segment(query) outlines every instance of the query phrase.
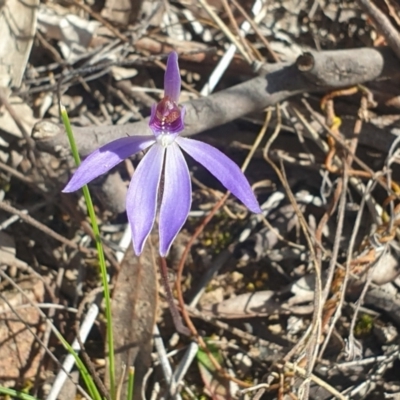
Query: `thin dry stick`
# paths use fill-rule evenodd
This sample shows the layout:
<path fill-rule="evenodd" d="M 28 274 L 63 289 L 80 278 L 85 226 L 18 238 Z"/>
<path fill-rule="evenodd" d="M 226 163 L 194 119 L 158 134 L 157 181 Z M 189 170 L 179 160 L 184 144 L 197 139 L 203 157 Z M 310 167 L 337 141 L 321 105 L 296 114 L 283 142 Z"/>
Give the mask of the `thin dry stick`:
<path fill-rule="evenodd" d="M 242 165 L 241 170 L 244 173 L 246 170 L 257 149 L 264 137 L 267 131 L 272 115 L 272 109 L 268 108 L 264 121 L 263 125 L 252 146 L 245 160 Z M 246 210 L 241 216 L 236 215 L 232 216 L 236 219 L 244 219 L 247 214 Z M 223 207 L 225 212 L 227 212 L 230 217 L 232 217 L 231 212 L 225 204 Z"/>
<path fill-rule="evenodd" d="M 343 192 L 343 180 L 340 178 L 338 181 L 331 200 L 328 208 L 323 215 L 320 220 L 318 224 L 317 228 L 315 232 L 316 248 L 316 254 L 319 262 L 322 263 L 322 246 L 321 248 L 322 240 L 323 230 L 330 218 L 336 210 L 340 199 Z M 325 304 L 327 298 L 330 290 L 334 275 L 336 264 L 333 260 L 332 256 L 327 272 L 326 276 L 326 281 L 324 289 L 322 296 L 322 302 Z M 337 235 L 335 235 L 335 242 L 334 247 L 337 246 Z"/>
<path fill-rule="evenodd" d="M 333 253 L 330 259 L 325 286 L 323 291 L 321 301 L 324 306 L 328 297 L 335 271 L 337 257 L 340 246 L 340 239 L 343 227 L 345 199 L 343 196 L 348 188 L 343 188 L 344 184 L 343 179 L 339 177 L 329 206 L 319 221 L 314 237 L 315 237 L 315 249 L 318 261 L 322 266 L 322 247 L 321 249 L 323 230 L 330 218 L 336 211 L 340 199 L 338 228 L 337 226 L 334 240 Z M 335 118 L 333 96 L 328 95 L 323 98 L 328 98 L 328 100 L 324 102 L 325 108 L 326 118 L 330 126 L 332 126 Z M 334 150 L 335 148 L 334 144 L 328 148 L 325 164 L 327 165 L 328 155 L 332 153 L 332 160 L 338 158 Z M 336 137 L 340 135 L 338 127 L 335 127 L 335 131 Z M 322 324 L 322 330 L 324 327 L 324 319 Z M 333 140 L 329 135 L 328 140 Z M 342 160 L 338 161 L 342 165 Z"/>
<path fill-rule="evenodd" d="M 347 358 L 358 359 L 357 355 L 355 352 L 355 344 L 356 340 L 354 336 L 354 331 L 360 309 L 363 303 L 366 294 L 372 282 L 373 274 L 375 268 L 380 268 L 382 264 L 385 260 L 389 250 L 389 246 L 386 242 L 383 246 L 383 250 L 379 256 L 377 262 L 368 270 L 367 274 L 367 278 L 360 295 L 357 301 L 353 316 L 352 317 L 349 332 L 347 344 Z"/>
<path fill-rule="evenodd" d="M 322 279 L 321 264 L 319 264 L 313 246 L 313 240 L 310 235 L 308 226 L 304 216 L 296 201 L 287 179 L 283 163 L 282 159 L 280 165 L 282 169 L 276 169 L 281 172 L 283 180 L 281 181 L 295 210 L 308 245 L 310 250 L 311 258 L 315 271 L 315 292 L 313 306 L 314 306 L 312 319 L 309 331 L 304 334 L 302 339 L 308 339 L 305 350 L 306 369 L 307 375 L 304 382 L 299 388 L 299 399 L 306 400 L 309 398 L 309 394 L 312 371 L 317 359 L 319 344 L 319 339 L 321 335 L 322 327 L 322 319 L 323 303 L 321 302 L 322 294 Z"/>
<path fill-rule="evenodd" d="M 277 123 L 274 131 L 269 139 L 266 144 L 263 150 L 263 156 L 267 161 L 268 163 L 269 157 L 269 150 L 273 142 L 274 142 L 280 131 L 282 126 L 281 121 L 281 119 L 280 108 L 278 104 L 277 109 Z M 305 334 L 300 340 L 285 357 L 284 360 L 289 360 L 297 351 L 299 349 L 303 346 L 304 341 L 307 337 Z M 279 177 L 281 177 L 281 174 L 278 168 L 276 171 Z M 277 168 L 273 162 L 271 159 L 271 163 Z M 283 178 L 282 176 L 282 180 L 284 180 Z"/>
<path fill-rule="evenodd" d="M 36 306 L 41 309 L 50 309 L 65 311 L 71 313 L 76 313 L 77 309 L 72 307 L 64 306 L 59 304 L 49 303 L 36 303 Z M 28 304 L 20 304 L 22 305 L 15 306 L 14 309 L 17 310 L 29 308 L 32 306 Z M 0 315 L 9 313 L 9 310 L 3 309 L 0 311 Z"/>
<path fill-rule="evenodd" d="M 254 62 L 254 58 L 252 54 L 251 50 L 237 23 L 232 11 L 228 3 L 228 0 L 221 0 L 223 6 L 228 16 L 230 21 L 234 28 L 239 39 L 243 46 L 243 48 L 247 50 L 247 53 L 252 60 L 252 62 Z"/>
<path fill-rule="evenodd" d="M 167 265 L 166 261 L 164 257 L 159 258 L 160 263 L 159 264 L 161 276 L 161 281 L 165 291 L 167 300 L 176 330 L 180 333 L 190 337 L 191 331 L 183 324 L 181 316 L 175 304 L 174 298 L 171 289 L 168 278 L 168 272 Z"/>
<path fill-rule="evenodd" d="M 400 14 L 399 16 L 395 8 L 390 2 L 392 0 L 384 0 L 387 7 L 389 11 L 389 15 L 393 18 L 398 26 L 400 26 Z M 394 4 L 396 4 L 395 2 Z"/>
<path fill-rule="evenodd" d="M 95 253 L 91 250 L 80 246 L 78 244 L 64 237 L 33 218 L 32 217 L 4 202 L 0 202 L 0 209 L 12 214 L 18 215 L 20 219 L 38 229 L 49 236 L 71 248 L 75 249 L 81 252 L 89 255 L 93 255 Z"/>
<path fill-rule="evenodd" d="M 41 46 L 51 54 L 56 62 L 57 63 L 65 70 L 67 65 L 68 65 L 66 61 L 63 59 L 54 46 L 51 45 L 40 32 L 41 31 L 37 30 L 35 35 L 38 40 L 39 41 Z"/>
<path fill-rule="evenodd" d="M 31 153 L 30 155 L 33 159 L 32 160 L 34 163 L 34 157 L 33 153 L 35 144 L 33 140 L 22 123 L 19 117 L 16 113 L 13 108 L 10 104 L 2 89 L 0 87 L 0 105 L 3 105 L 15 123 L 22 134 L 29 148 Z"/>
<path fill-rule="evenodd" d="M 197 309 L 197 308 L 186 305 L 185 306 L 186 309 L 192 316 L 207 322 L 211 324 L 232 334 L 249 343 L 268 348 L 270 351 L 272 346 L 276 350 L 281 351 L 282 347 L 276 343 L 272 343 L 268 341 L 253 335 L 240 329 L 230 325 L 211 316 L 205 314 Z M 266 360 L 263 356 L 263 361 L 267 361 Z M 279 357 L 278 355 L 273 358 Z"/>
<path fill-rule="evenodd" d="M 326 123 L 322 122 L 319 118 L 318 114 L 312 109 L 305 99 L 303 99 L 303 103 L 307 109 L 310 113 L 315 119 L 324 129 L 328 135 L 334 138 L 335 142 L 339 144 L 352 158 L 368 175 L 366 173 L 365 176 L 367 178 L 373 178 L 377 175 L 370 167 L 351 151 L 350 147 L 349 147 L 344 139 L 339 137 L 328 127 Z M 395 198 L 399 198 L 398 194 L 394 193 L 392 189 L 388 187 L 387 183 L 382 179 L 377 179 L 379 185 L 385 189 L 388 193 L 393 194 Z"/>
<path fill-rule="evenodd" d="M 123 364 L 122 366 L 122 370 L 120 379 L 117 386 L 117 389 L 115 397 L 116 400 L 120 400 L 121 399 L 122 391 L 124 386 L 124 382 L 126 374 L 126 364 Z M 134 366 L 129 368 L 133 368 L 134 370 Z M 128 399 L 126 400 L 130 400 L 132 399 Z"/>
<path fill-rule="evenodd" d="M 311 373 L 310 378 L 311 380 L 329 392 L 338 399 L 343 400 L 349 400 L 344 396 L 329 384 L 318 377 L 312 374 Z M 290 362 L 286 362 L 285 365 L 286 366 L 293 369 L 296 372 L 302 377 L 306 379 L 308 375 L 306 370 L 300 367 L 295 364 Z"/>
<path fill-rule="evenodd" d="M 184 265 L 191 247 L 206 225 L 207 225 L 229 196 L 229 191 L 216 204 L 191 237 L 185 249 L 178 266 L 176 281 L 176 285 L 177 295 L 183 318 L 185 322 L 192 334 L 196 339 L 201 347 L 206 353 L 214 367 L 219 373 L 227 379 L 231 380 L 243 387 L 251 386 L 247 383 L 239 380 L 229 375 L 221 366 L 212 354 L 203 339 L 199 334 L 192 321 L 186 309 L 181 286 L 182 274 Z"/>
<path fill-rule="evenodd" d="M 311 138 L 325 154 L 329 152 L 329 146 L 319 135 L 313 128 L 304 116 L 295 108 L 293 108 L 296 115 L 305 128 Z M 380 216 L 381 212 L 378 208 L 378 205 L 372 197 L 368 197 L 367 202 L 368 208 L 370 213 L 373 217 L 375 221 L 380 221 Z M 350 177 L 350 182 L 355 189 L 362 195 L 365 191 L 365 187 L 360 178 Z M 341 161 L 336 155 L 334 159 L 339 166 L 342 165 Z M 309 110 L 313 110 L 312 109 L 307 102 L 303 103 L 307 106 Z"/>
<path fill-rule="evenodd" d="M 332 278 L 326 284 L 324 289 L 323 300 L 324 304 L 329 294 L 337 260 L 343 228 L 344 223 L 346 200 L 346 194 L 348 185 L 348 181 L 347 164 L 344 164 L 343 172 L 343 176 L 340 182 L 340 198 L 338 208 L 338 217 L 337 228 L 335 232 L 334 244 L 330 261 L 328 269 L 329 278 Z M 346 276 L 348 276 L 349 270 L 347 264 L 346 265 L 345 276 L 341 292 L 341 297 L 339 298 L 344 298 L 345 290 L 347 282 Z M 334 317 L 331 326 L 334 327 L 336 322 L 337 318 Z M 338 305 L 337 310 L 341 308 L 341 303 L 343 302 L 339 301 L 340 307 Z M 319 356 L 321 357 L 323 353 L 322 354 L 322 350 Z M 327 339 L 324 343 L 328 343 Z"/>
<path fill-rule="evenodd" d="M 48 347 L 51 335 L 51 326 L 47 325 L 43 335 L 43 342 L 45 347 Z M 40 374 L 42 369 L 40 366 L 37 370 L 34 381 L 33 392 L 36 395 L 38 391 L 40 382 Z M 59 285 L 56 285 L 56 292 L 50 292 L 51 301 L 56 305 L 58 301 L 58 296 L 57 298 L 58 293 Z M 43 360 L 46 353 L 43 346 L 39 351 L 39 365 L 42 365 Z M 48 318 L 53 320 L 56 311 L 56 307 L 51 307 L 48 312 Z M 56 281 L 57 282 L 61 281 L 62 277 L 64 273 L 64 268 L 59 268 Z"/>
<path fill-rule="evenodd" d="M 328 270 L 328 280 L 323 291 L 321 301 L 321 308 L 324 305 L 328 297 L 329 291 L 333 277 L 340 247 L 340 242 L 344 224 L 346 199 L 346 195 L 349 181 L 348 172 L 351 166 L 358 142 L 358 137 L 361 130 L 361 120 L 357 119 L 354 130 L 355 137 L 352 140 L 346 158 L 343 162 L 343 176 L 339 182 L 335 192 L 336 196 L 341 192 L 338 208 L 338 216 L 333 247 Z M 340 315 L 350 271 L 350 264 L 346 264 L 345 276 L 341 293 L 339 304 L 332 322 L 331 329 L 332 330 L 335 323 Z M 315 343 L 315 347 L 313 352 L 315 361 L 319 350 L 319 338 Z M 366 105 L 366 97 L 363 96 L 362 101 L 362 105 Z M 334 139 L 341 135 L 339 131 L 338 131 Z M 322 233 L 323 224 L 319 224 L 321 229 L 320 233 Z M 315 252 L 319 251 L 319 247 L 317 247 Z M 319 242 L 322 242 L 321 237 L 319 237 Z M 336 203 L 337 199 L 332 200 Z M 321 262 L 321 257 L 319 261 Z"/>
<path fill-rule="evenodd" d="M 111 249 L 105 245 L 103 245 L 103 249 L 105 256 L 107 260 L 117 273 L 120 269 L 120 264 L 116 258 L 115 257 L 113 251 L 109 250 Z M 95 236 L 92 228 L 88 221 L 84 220 L 81 222 L 81 226 L 84 232 L 90 236 L 93 241 L 95 241 Z M 92 250 L 95 255 L 95 250 Z"/>
<path fill-rule="evenodd" d="M 236 0 L 230 0 L 240 12 L 246 19 L 264 45 L 267 50 L 268 51 L 275 62 L 279 62 L 280 60 L 279 58 L 270 45 L 268 41 L 260 31 L 257 25 L 253 20 Z"/>
<path fill-rule="evenodd" d="M 26 209 L 20 211 L 25 214 L 31 213 L 38 210 L 43 207 L 54 201 L 54 199 L 53 198 L 49 198 L 44 201 L 38 202 L 34 204 L 34 205 Z M 6 229 L 13 224 L 19 220 L 19 216 L 16 215 L 12 215 L 1 223 L 0 224 L 0 231 Z"/>
<path fill-rule="evenodd" d="M 245 172 L 258 147 L 263 139 L 265 135 L 271 119 L 272 115 L 272 110 L 273 109 L 269 108 L 266 114 L 266 119 L 265 117 L 263 125 L 262 127 L 245 160 L 243 163 L 241 168 L 242 172 Z"/>
<path fill-rule="evenodd" d="M 103 287 L 99 287 L 94 289 L 86 295 L 79 305 L 75 321 L 75 328 L 76 338 L 80 347 L 80 353 L 90 373 L 102 396 L 108 400 L 110 400 L 110 396 L 109 392 L 104 385 L 97 372 L 89 356 L 86 351 L 85 346 L 81 338 L 80 333 L 80 320 L 83 314 L 86 304 L 93 302 L 93 297 L 103 292 Z"/>
<path fill-rule="evenodd" d="M 373 21 L 376 26 L 378 31 L 384 36 L 387 42 L 400 60 L 400 35 L 396 28 L 392 25 L 389 19 L 372 1 L 368 0 L 357 0 L 358 2 L 364 10 Z"/>
<path fill-rule="evenodd" d="M 1 268 L 0 270 L 0 276 L 7 281 L 26 299 L 29 304 L 37 310 L 39 314 L 52 328 L 53 332 L 56 332 L 61 335 L 57 329 L 52 322 L 45 314 L 27 295 Z M 55 363 L 57 365 L 63 368 L 60 362 L 50 350 L 48 347 L 46 347 L 42 341 L 31 328 L 20 316 L 13 306 L 0 291 L 0 296 L 17 318 L 20 322 L 24 324 L 26 329 L 28 330 L 38 343 L 45 348 L 46 352 Z M 91 400 L 90 396 L 78 385 L 76 385 L 81 394 L 87 399 Z M 67 373 L 68 377 L 73 381 L 71 374 Z"/>
<path fill-rule="evenodd" d="M 356 121 L 354 128 L 354 134 L 349 147 L 351 151 L 343 162 L 343 176 L 341 181 L 342 191 L 339 208 L 339 214 L 335 238 L 334 245 L 328 270 L 328 278 L 324 289 L 323 298 L 324 304 L 328 297 L 335 269 L 341 236 L 343 228 L 347 188 L 348 184 L 348 171 L 352 167 L 353 155 L 356 151 L 358 143 L 358 139 L 362 128 L 362 119 L 360 116 Z M 321 359 L 327 346 L 336 322 L 340 315 L 343 303 L 350 272 L 350 267 L 356 236 L 357 235 L 365 200 L 369 194 L 367 190 L 362 198 L 360 208 L 352 234 L 347 252 L 347 259 L 345 269 L 345 275 L 338 305 L 319 355 Z M 359 115 L 362 116 L 367 107 L 368 103 L 365 93 L 361 100 Z"/>
<path fill-rule="evenodd" d="M 306 239 L 311 256 L 311 261 L 313 262 L 316 276 L 315 283 L 314 309 L 312 321 L 310 328 L 303 336 L 290 352 L 284 358 L 287 362 L 293 354 L 300 348 L 308 338 L 309 344 L 307 351 L 309 356 L 307 359 L 307 376 L 303 390 L 303 398 L 308 398 L 308 393 L 309 387 L 308 383 L 315 361 L 317 355 L 315 349 L 317 346 L 316 339 L 320 337 L 321 324 L 322 306 L 321 302 L 322 288 L 321 266 L 318 262 L 315 252 L 314 244 L 309 232 L 306 220 L 298 205 L 289 185 L 284 172 L 282 163 L 282 172 L 269 156 L 268 152 L 270 147 L 280 132 L 281 123 L 280 108 L 277 104 L 278 123 L 275 131 L 268 141 L 263 152 L 264 157 L 275 171 L 283 186 L 295 211 L 301 227 Z"/>
<path fill-rule="evenodd" d="M 385 163 L 387 174 L 386 173 L 387 177 L 388 186 L 391 187 L 392 183 L 392 176 L 393 170 L 392 172 L 391 164 L 395 161 L 394 158 L 394 153 L 397 149 L 400 142 L 400 136 L 398 136 L 391 146 L 385 161 Z M 392 197 L 389 204 L 390 214 L 390 219 L 388 229 L 390 233 L 394 227 L 395 220 L 396 218 L 396 214 L 394 210 L 394 200 Z"/>
<path fill-rule="evenodd" d="M 313 128 L 302 114 L 298 110 L 294 108 L 294 111 L 298 118 L 305 128 L 310 137 L 326 155 L 329 151 L 329 147 L 327 143 L 323 140 Z M 380 215 L 382 214 L 382 210 L 381 206 L 377 204 L 374 198 L 370 196 L 366 196 L 366 203 L 368 207 L 369 212 L 373 218 L 378 224 L 382 223 Z M 365 187 L 360 178 L 350 177 L 349 181 L 351 184 L 361 196 L 364 196 L 367 191 L 368 191 Z M 342 161 L 336 154 L 334 158 L 335 164 L 341 167 L 342 165 Z M 318 244 L 324 252 L 328 254 L 324 249 L 321 243 Z M 306 101 L 305 103 L 309 110 L 312 110 Z M 375 182 L 377 182 L 378 176 L 375 177 Z"/>
<path fill-rule="evenodd" d="M 5 164 L 1 161 L 0 162 L 0 168 L 21 181 L 29 185 L 33 185 L 37 186 L 37 184 L 30 178 L 13 168 Z M 43 192 L 43 190 L 38 187 L 37 189 L 41 192 Z"/>
<path fill-rule="evenodd" d="M 207 0 L 198 0 L 198 1 L 204 9 L 210 16 L 223 32 L 232 43 L 236 46 L 239 51 L 249 64 L 253 63 L 250 57 L 240 43 L 225 24 L 209 5 L 206 1 Z"/>
<path fill-rule="evenodd" d="M 98 21 L 108 29 L 112 33 L 121 40 L 126 43 L 130 41 L 129 40 L 125 35 L 121 34 L 119 30 L 115 28 L 105 19 L 99 14 L 93 11 L 89 6 L 78 0 L 72 0 L 73 3 L 82 9 L 90 15 L 92 16 L 92 18 Z"/>

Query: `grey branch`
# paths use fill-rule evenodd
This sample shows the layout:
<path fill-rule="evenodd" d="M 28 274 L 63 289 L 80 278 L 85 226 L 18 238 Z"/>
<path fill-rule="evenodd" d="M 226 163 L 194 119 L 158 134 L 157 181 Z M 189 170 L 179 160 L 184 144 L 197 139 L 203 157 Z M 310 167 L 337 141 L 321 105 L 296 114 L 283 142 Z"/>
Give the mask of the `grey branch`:
<path fill-rule="evenodd" d="M 184 104 L 186 111 L 184 136 L 193 135 L 229 122 L 282 101 L 297 94 L 309 92 L 322 92 L 332 89 L 355 85 L 382 78 L 390 78 L 400 74 L 399 62 L 389 48 L 362 48 L 354 49 L 307 53 L 299 57 L 295 64 L 280 63 L 263 66 L 259 71 L 259 76 L 237 85 L 208 96 L 191 101 Z M 100 146 L 113 140 L 130 135 L 142 134 L 151 134 L 147 119 L 139 122 L 118 126 L 74 127 L 74 133 L 80 153 L 85 156 Z M 70 151 L 65 132 L 62 126 L 46 121 L 41 121 L 34 127 L 33 136 L 39 150 L 52 153 L 69 153 Z"/>

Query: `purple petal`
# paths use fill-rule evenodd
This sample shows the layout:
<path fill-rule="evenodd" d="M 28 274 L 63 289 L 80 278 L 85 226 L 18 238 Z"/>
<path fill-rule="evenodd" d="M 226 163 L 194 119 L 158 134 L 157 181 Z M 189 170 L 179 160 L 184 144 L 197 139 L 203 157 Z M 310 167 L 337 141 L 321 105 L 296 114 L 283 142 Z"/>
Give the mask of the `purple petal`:
<path fill-rule="evenodd" d="M 72 192 L 80 188 L 94 179 L 105 173 L 122 161 L 128 157 L 140 151 L 145 149 L 155 142 L 154 136 L 132 136 L 115 140 L 101 147 L 90 154 L 79 166 L 66 186 L 63 190 L 63 193 Z"/>
<path fill-rule="evenodd" d="M 161 257 L 167 254 L 172 243 L 185 222 L 189 213 L 191 205 L 191 182 L 188 167 L 179 146 L 175 143 L 173 143 L 167 147 L 165 169 L 164 187 L 159 220 L 160 251 Z"/>
<path fill-rule="evenodd" d="M 187 153 L 208 170 L 234 195 L 248 207 L 253 212 L 258 213 L 262 212 L 248 181 L 238 166 L 224 154 L 212 146 L 196 140 L 186 138 L 178 137 L 175 140 Z"/>
<path fill-rule="evenodd" d="M 165 148 L 155 143 L 150 149 L 139 164 L 134 174 L 128 190 L 126 208 L 129 223 L 131 227 L 134 251 L 137 255 L 141 254 L 146 240 L 153 226 L 156 214 L 157 206 L 157 200 L 158 190 L 163 164 Z"/>
<path fill-rule="evenodd" d="M 164 79 L 164 90 L 165 96 L 170 98 L 176 103 L 178 103 L 180 94 L 181 84 L 181 80 L 179 67 L 178 62 L 178 57 L 177 53 L 173 51 L 169 54 L 167 62 L 165 74 Z"/>

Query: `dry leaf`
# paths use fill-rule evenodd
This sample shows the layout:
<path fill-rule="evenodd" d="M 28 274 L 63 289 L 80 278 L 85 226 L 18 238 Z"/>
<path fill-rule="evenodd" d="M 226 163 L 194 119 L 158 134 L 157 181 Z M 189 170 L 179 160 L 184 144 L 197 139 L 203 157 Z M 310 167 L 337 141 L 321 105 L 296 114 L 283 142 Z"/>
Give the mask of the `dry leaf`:
<path fill-rule="evenodd" d="M 118 66 L 111 66 L 111 71 L 113 78 L 117 81 L 129 79 L 137 75 L 138 71 L 136 69 L 132 68 L 126 68 Z"/>
<path fill-rule="evenodd" d="M 113 294 L 112 309 L 114 336 L 114 345 L 116 357 L 116 381 L 120 382 L 123 366 L 135 366 L 135 393 L 140 394 L 144 375 L 151 363 L 151 343 L 157 304 L 157 286 L 156 275 L 151 246 L 147 244 L 143 253 L 139 258 L 133 254 L 132 245 L 127 251 L 120 269 Z M 121 392 L 122 400 L 127 392 L 127 375 Z"/>
<path fill-rule="evenodd" d="M 0 366 L 0 375 L 3 386 L 7 381 L 12 384 L 14 380 L 34 378 L 36 374 L 39 366 L 40 357 L 39 353 L 40 347 L 33 336 L 26 327 L 27 324 L 35 334 L 40 333 L 41 318 L 37 309 L 31 306 L 22 308 L 21 305 L 27 304 L 27 298 L 20 293 L 14 291 L 4 292 L 3 290 L 2 297 L 6 299 L 17 312 L 19 316 L 24 322 L 21 322 L 11 310 L 4 300 L 0 300 L 0 343 L 2 343 L 1 349 Z M 44 286 L 42 281 L 38 280 L 26 281 L 26 286 L 22 289 L 31 301 L 43 302 L 44 294 Z M 23 370 L 23 376 L 20 375 Z"/>
<path fill-rule="evenodd" d="M 0 87 L 19 87 L 24 73 L 32 45 L 36 29 L 36 16 L 39 0 L 5 0 L 4 6 L 0 8 Z"/>
<path fill-rule="evenodd" d="M 205 307 L 202 311 L 207 314 L 209 313 L 220 318 L 228 318 L 232 319 L 237 318 L 246 318 L 264 315 L 270 315 L 276 312 L 280 307 L 275 298 L 274 299 L 275 292 L 267 290 L 268 291 L 261 291 L 253 293 L 247 293 L 231 298 L 220 303 Z"/>
<path fill-rule="evenodd" d="M 140 10 L 143 2 L 143 0 L 106 0 L 104 8 L 101 13 L 102 16 L 116 24 L 119 24 L 125 26 L 137 19 Z"/>
<path fill-rule="evenodd" d="M 204 383 L 206 393 L 210 396 L 212 400 L 223 400 L 232 399 L 229 393 L 229 385 L 228 381 L 224 378 L 218 375 L 218 373 L 213 373 L 208 370 L 205 366 L 199 363 L 199 368 L 202 379 Z"/>
<path fill-rule="evenodd" d="M 204 391 L 214 400 L 227 400 L 232 399 L 230 392 L 229 381 L 225 378 L 219 375 L 215 368 L 209 359 L 207 354 L 203 350 L 199 350 L 196 356 L 197 362 L 204 385 Z M 221 364 L 223 363 L 222 357 L 218 349 L 212 345 L 209 345 L 209 349 L 215 359 Z"/>
<path fill-rule="evenodd" d="M 46 35 L 47 39 L 54 39 L 58 40 L 61 51 L 65 59 L 70 62 L 73 62 L 83 55 L 87 54 L 87 49 L 90 45 L 93 38 L 94 34 L 101 24 L 97 21 L 88 21 L 75 15 L 70 14 L 66 15 L 61 15 L 55 10 L 53 10 L 48 7 L 40 7 L 37 18 L 39 29 Z"/>
<path fill-rule="evenodd" d="M 8 100 L 16 116 L 20 122 L 25 128 L 26 132 L 31 133 L 34 125 L 38 122 L 38 119 L 34 118 L 33 114 L 33 110 L 20 98 L 16 96 L 11 96 Z M 19 129 L 14 120 L 9 113 L 9 112 L 0 108 L 0 125 L 2 130 L 8 133 L 17 137 L 22 138 L 23 136 L 20 129 Z"/>
<path fill-rule="evenodd" d="M 314 299 L 315 275 L 307 275 L 288 285 L 284 290 L 277 292 L 268 290 L 256 292 L 247 293 L 228 299 L 220 303 L 206 306 L 201 310 L 205 313 L 221 318 L 232 319 L 258 317 L 271 315 L 277 313 L 287 313 L 288 311 L 298 314 L 307 314 L 312 312 L 313 308 L 312 300 Z"/>

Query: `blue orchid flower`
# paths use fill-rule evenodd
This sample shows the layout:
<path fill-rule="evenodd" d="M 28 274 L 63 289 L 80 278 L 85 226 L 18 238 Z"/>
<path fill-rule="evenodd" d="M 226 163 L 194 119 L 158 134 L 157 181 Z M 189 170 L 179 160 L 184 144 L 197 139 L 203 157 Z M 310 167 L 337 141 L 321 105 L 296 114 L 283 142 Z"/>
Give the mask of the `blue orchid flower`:
<path fill-rule="evenodd" d="M 181 84 L 177 52 L 172 52 L 168 57 L 164 81 L 164 98 L 152 107 L 149 125 L 153 135 L 136 135 L 115 140 L 97 149 L 86 158 L 77 169 L 62 192 L 74 192 L 86 184 L 105 173 L 125 159 L 140 151 L 148 150 L 135 171 L 127 193 L 126 210 L 131 229 L 134 250 L 137 255 L 141 255 L 146 240 L 150 233 L 155 221 L 157 213 L 158 197 L 161 196 L 158 220 L 159 226 L 159 251 L 161 256 L 166 256 L 175 238 L 187 219 L 190 210 L 192 197 L 191 190 L 191 181 L 188 167 L 183 154 L 182 149 L 208 170 L 234 195 L 252 212 L 259 213 L 261 210 L 249 183 L 240 169 L 234 162 L 214 147 L 200 141 L 178 136 L 183 131 L 185 110 L 178 106 Z M 160 183 L 163 175 L 163 187 L 160 191 Z"/>

